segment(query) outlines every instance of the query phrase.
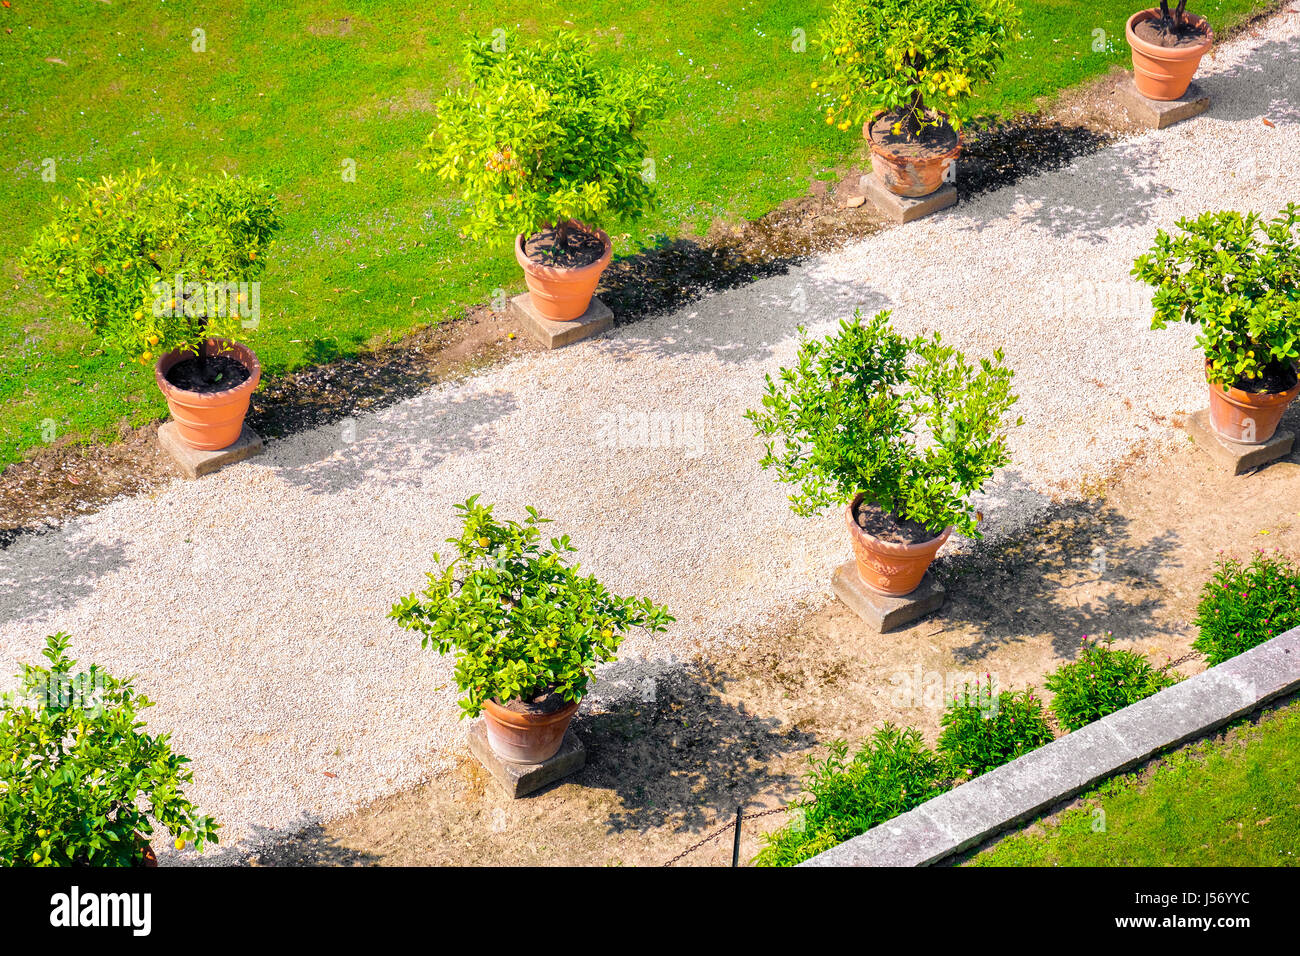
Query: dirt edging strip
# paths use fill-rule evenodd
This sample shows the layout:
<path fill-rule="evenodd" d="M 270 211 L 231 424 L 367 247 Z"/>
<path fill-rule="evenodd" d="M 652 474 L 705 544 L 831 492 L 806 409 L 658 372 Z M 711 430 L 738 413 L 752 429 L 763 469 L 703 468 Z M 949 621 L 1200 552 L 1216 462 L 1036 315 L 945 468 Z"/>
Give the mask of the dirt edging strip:
<path fill-rule="evenodd" d="M 1300 628 L 1296 628 L 1202 673 L 1058 739 L 804 862 L 804 866 L 923 866 L 937 863 L 1028 821 L 1108 777 L 1130 769 L 1174 747 L 1202 737 L 1274 699 L 1300 690 Z"/>

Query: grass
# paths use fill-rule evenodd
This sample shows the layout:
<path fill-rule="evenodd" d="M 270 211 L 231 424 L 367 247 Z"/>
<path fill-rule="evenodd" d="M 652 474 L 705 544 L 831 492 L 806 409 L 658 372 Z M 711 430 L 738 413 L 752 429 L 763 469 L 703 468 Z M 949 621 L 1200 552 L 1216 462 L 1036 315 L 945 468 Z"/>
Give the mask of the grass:
<path fill-rule="evenodd" d="M 1062 813 L 1058 818 L 1003 840 L 968 862 L 968 866 L 1271 866 L 1300 864 L 1300 703 L 1267 714 L 1258 724 L 1239 725 L 1219 739 L 1204 741 L 1179 750 L 1160 760 L 1150 772 L 1117 776 L 1085 797 L 1085 805 Z M 1093 830 L 1098 820 L 1104 820 L 1104 833 Z"/>
<path fill-rule="evenodd" d="M 49 201 L 76 181 L 144 163 L 150 158 L 263 177 L 282 196 L 286 227 L 262 287 L 263 326 L 254 344 L 268 375 L 350 354 L 446 318 L 523 284 L 508 249 L 471 245 L 457 238 L 458 197 L 414 170 L 419 145 L 432 125 L 432 101 L 456 77 L 460 40 L 468 33 L 517 26 L 525 35 L 554 24 L 590 34 L 609 61 L 639 56 L 665 63 L 679 80 L 683 100 L 653 145 L 662 208 L 615 237 L 617 253 L 634 252 L 664 236 L 703 232 L 716 219 L 754 218 L 805 189 L 860 150 L 860 138 L 819 124 L 809 94 L 817 54 L 792 52 L 792 30 L 813 31 L 828 2 L 808 0 L 702 0 L 686 5 L 634 0 L 513 3 L 479 0 L 454 5 L 400 0 L 118 3 L 13 1 L 1 13 L 0 76 L 0 220 L 6 224 L 0 255 L 6 281 L 0 284 L 0 469 L 57 437 L 87 442 L 113 436 L 120 421 L 139 426 L 166 413 L 149 371 L 100 353 L 94 341 L 16 272 L 18 255 L 47 215 Z M 979 107 L 987 113 L 1010 113 L 1128 59 L 1122 28 L 1134 0 L 1036 0 L 1024 3 L 1025 34 Z M 1207 0 L 1196 7 L 1221 30 L 1264 5 L 1246 0 Z M 344 160 L 356 161 L 356 182 L 342 179 Z M 204 30 L 205 52 L 193 51 L 195 29 Z M 54 182 L 43 179 L 46 159 L 54 160 Z"/>

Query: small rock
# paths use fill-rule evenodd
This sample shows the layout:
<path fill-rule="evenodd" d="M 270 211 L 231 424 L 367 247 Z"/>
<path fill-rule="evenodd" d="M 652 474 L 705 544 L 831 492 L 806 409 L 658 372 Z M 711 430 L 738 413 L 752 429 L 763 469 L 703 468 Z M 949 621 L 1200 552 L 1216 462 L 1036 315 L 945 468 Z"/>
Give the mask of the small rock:
<path fill-rule="evenodd" d="M 856 208 L 863 205 L 866 197 L 862 195 L 850 197 L 846 202 L 844 207 L 848 208 Z"/>

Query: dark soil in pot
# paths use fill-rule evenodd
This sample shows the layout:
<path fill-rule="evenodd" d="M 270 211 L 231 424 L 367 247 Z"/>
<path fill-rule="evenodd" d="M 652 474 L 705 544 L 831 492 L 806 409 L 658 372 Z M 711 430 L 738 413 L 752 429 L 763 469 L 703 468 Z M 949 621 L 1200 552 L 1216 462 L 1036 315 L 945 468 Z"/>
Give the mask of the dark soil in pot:
<path fill-rule="evenodd" d="M 1287 392 L 1294 387 L 1299 379 L 1296 370 L 1287 363 L 1272 361 L 1264 368 L 1262 376 L 1257 379 L 1241 379 L 1233 383 L 1235 388 L 1251 394 L 1274 394 Z"/>
<path fill-rule="evenodd" d="M 1142 40 L 1151 44 L 1167 48 L 1195 46 L 1204 42 L 1208 29 L 1205 23 L 1187 23 L 1178 25 L 1158 19 L 1142 21 L 1133 27 L 1134 34 Z"/>
<path fill-rule="evenodd" d="M 958 146 L 958 134 L 946 121 L 942 126 L 926 126 L 917 139 L 908 138 L 904 130 L 894 134 L 893 127 L 899 120 L 899 114 L 894 112 L 881 115 L 870 126 L 870 138 L 876 146 L 898 156 L 916 159 L 941 157 L 950 153 Z"/>
<path fill-rule="evenodd" d="M 494 699 L 494 703 L 503 708 L 514 713 L 526 714 L 538 716 L 554 713 L 562 709 L 570 703 L 560 693 L 553 691 L 547 691 L 528 703 L 516 699 L 505 703 Z"/>
<path fill-rule="evenodd" d="M 604 244 L 598 235 L 579 229 L 571 229 L 562 243 L 557 229 L 544 230 L 526 239 L 524 249 L 525 255 L 537 264 L 555 268 L 576 268 L 592 264 L 600 260 L 604 252 Z"/>
<path fill-rule="evenodd" d="M 195 357 L 183 359 L 171 367 L 166 373 L 166 380 L 176 388 L 200 394 L 211 394 L 237 387 L 249 378 L 249 371 L 240 361 L 228 355 L 208 356 L 202 363 Z"/>
<path fill-rule="evenodd" d="M 864 502 L 860 503 L 854 513 L 854 519 L 859 528 L 865 532 L 883 541 L 907 545 L 922 544 L 940 536 L 919 523 L 887 512 L 878 506 Z"/>

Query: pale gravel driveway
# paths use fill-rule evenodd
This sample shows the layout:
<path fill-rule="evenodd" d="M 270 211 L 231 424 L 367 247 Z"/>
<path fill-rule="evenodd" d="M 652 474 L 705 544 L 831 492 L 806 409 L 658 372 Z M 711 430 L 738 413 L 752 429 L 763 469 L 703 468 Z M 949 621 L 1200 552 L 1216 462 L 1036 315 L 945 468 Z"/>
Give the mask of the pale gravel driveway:
<path fill-rule="evenodd" d="M 1208 208 L 1273 209 L 1300 196 L 1300 16 L 1283 16 L 1204 63 L 1200 81 L 1216 100 L 1210 115 L 1158 134 L 1139 137 L 921 222 L 879 234 L 778 277 L 705 299 L 677 312 L 556 353 L 539 354 L 356 421 L 355 436 L 330 426 L 275 443 L 263 457 L 194 483 L 179 481 L 0 551 L 0 661 L 36 660 L 43 634 L 69 630 L 78 656 L 140 677 L 140 686 L 159 703 L 150 720 L 195 761 L 195 799 L 225 824 L 226 842 L 337 814 L 445 770 L 463 746 L 449 667 L 384 618 L 392 599 L 420 585 L 432 553 L 453 530 L 452 504 L 477 491 L 507 516 L 532 503 L 573 537 L 586 564 L 618 591 L 648 595 L 671 606 L 680 622 L 662 639 L 631 638 L 603 693 L 636 692 L 639 680 L 697 646 L 726 641 L 776 615 L 827 600 L 829 570 L 848 553 L 839 515 L 797 520 L 757 461 L 759 448 L 740 415 L 759 400 L 763 376 L 792 355 L 799 322 L 821 332 L 854 309 L 890 307 L 904 330 L 935 329 L 975 356 L 1001 346 L 1015 369 L 1025 424 L 1013 437 L 1014 461 L 984 504 L 989 533 L 1005 533 L 1142 447 L 1154 452 L 1179 436 L 1169 419 L 1205 403 L 1191 329 L 1152 333 L 1142 290 L 1127 277 L 1132 258 L 1148 246 L 1156 228 Z"/>

